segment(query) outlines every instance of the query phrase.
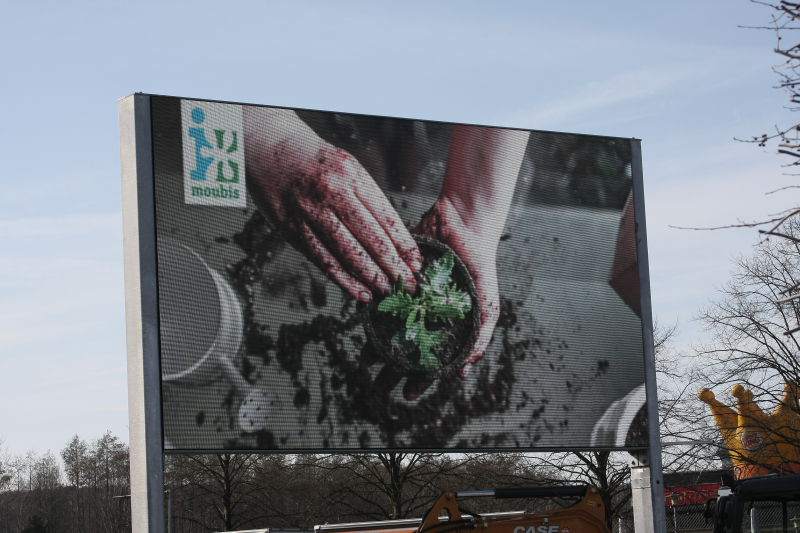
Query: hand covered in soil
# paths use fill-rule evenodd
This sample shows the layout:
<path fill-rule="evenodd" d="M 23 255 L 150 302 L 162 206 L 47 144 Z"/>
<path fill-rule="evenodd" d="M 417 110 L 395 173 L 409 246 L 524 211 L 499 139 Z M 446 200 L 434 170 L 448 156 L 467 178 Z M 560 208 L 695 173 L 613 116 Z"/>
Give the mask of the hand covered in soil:
<path fill-rule="evenodd" d="M 469 271 L 477 290 L 481 323 L 474 346 L 461 371 L 462 375 L 466 375 L 468 367 L 484 355 L 500 313 L 496 261 L 496 252 L 497 242 L 485 242 L 481 235 L 473 231 L 465 222 L 453 204 L 446 198 L 440 198 L 433 207 L 424 217 L 414 232 L 434 238 L 450 246 L 461 259 Z"/>
<path fill-rule="evenodd" d="M 461 371 L 462 376 L 468 372 L 468 367 L 485 355 L 500 313 L 496 258 L 498 244 L 504 228 L 519 171 L 528 141 L 529 132 L 465 126 L 453 126 L 450 150 L 443 188 L 437 201 L 415 229 L 415 233 L 432 237 L 450 246 L 459 256 L 472 276 L 478 295 L 481 323 L 474 346 Z"/>
<path fill-rule="evenodd" d="M 352 155 L 324 141 L 291 110 L 244 107 L 244 122 L 248 190 L 262 213 L 290 243 L 353 297 L 364 302 L 371 302 L 374 292 L 387 293 L 402 275 L 406 291 L 413 292 L 416 288 L 413 274 L 421 268 L 422 260 L 416 244 L 399 217 L 373 179 Z"/>

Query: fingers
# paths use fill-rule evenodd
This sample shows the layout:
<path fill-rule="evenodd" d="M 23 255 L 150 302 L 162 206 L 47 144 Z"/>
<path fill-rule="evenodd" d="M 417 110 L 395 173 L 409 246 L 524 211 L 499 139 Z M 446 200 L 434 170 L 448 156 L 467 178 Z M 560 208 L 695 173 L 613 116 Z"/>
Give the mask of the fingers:
<path fill-rule="evenodd" d="M 468 266 L 477 290 L 481 320 L 475 343 L 460 372 L 463 377 L 467 375 L 472 365 L 483 357 L 491 341 L 495 328 L 500 316 L 500 297 L 494 258 L 486 259 L 482 261 L 472 258 Z"/>
<path fill-rule="evenodd" d="M 392 287 L 387 276 L 362 245 L 336 215 L 327 208 L 315 206 L 305 199 L 301 198 L 298 202 L 303 210 L 312 217 L 310 222 L 320 234 L 324 235 L 325 243 L 331 248 L 338 258 L 341 265 L 369 286 L 381 292 L 390 292 Z"/>
<path fill-rule="evenodd" d="M 358 197 L 347 203 L 341 202 L 336 206 L 337 216 L 346 226 L 361 245 L 365 248 L 369 255 L 381 268 L 388 275 L 393 285 L 402 275 L 405 290 L 412 293 L 416 290 L 416 285 L 413 273 L 418 271 L 421 267 L 421 259 L 412 262 L 415 268 L 410 267 L 403 255 L 409 253 L 399 249 L 394 240 L 386 230 L 387 221 L 382 224 L 374 215 L 367 205 Z M 413 247 L 413 253 L 420 257 L 419 251 L 412 237 L 399 220 L 391 225 L 393 231 L 398 234 L 398 239 L 406 239 L 410 241 Z M 405 235 L 403 236 L 396 230 L 398 223 L 400 229 Z M 377 191 L 382 198 L 384 193 Z"/>
<path fill-rule="evenodd" d="M 475 343 L 469 355 L 460 370 L 460 375 L 464 378 L 468 374 L 471 366 L 484 356 L 492 337 L 496 325 L 499 318 L 499 309 L 496 303 L 494 301 L 488 305 L 486 310 L 482 309 L 482 317 L 481 326 Z"/>
<path fill-rule="evenodd" d="M 422 260 L 415 242 L 386 198 L 363 167 L 347 153 L 337 149 L 331 154 L 328 146 L 310 161 L 311 169 L 289 169 L 269 182 L 261 180 L 255 199 L 273 222 L 282 227 L 288 239 L 296 242 L 318 266 L 353 296 L 363 301 L 372 300 L 362 294 L 363 290 L 387 293 L 402 276 L 405 291 L 412 292 L 416 290 L 415 272 L 421 268 Z"/>
<path fill-rule="evenodd" d="M 331 253 L 324 244 L 304 221 L 299 229 L 306 243 L 305 249 L 310 260 L 316 264 L 319 268 L 329 276 L 341 287 L 347 291 L 350 295 L 359 300 L 365 302 L 369 302 L 373 299 L 369 288 L 348 273 Z"/>
<path fill-rule="evenodd" d="M 359 187 L 355 190 L 356 196 L 382 228 L 391 241 L 396 252 L 406 265 L 414 272 L 418 272 L 422 265 L 422 257 L 414 239 L 408 231 L 397 213 L 385 196 L 369 177 L 371 186 Z"/>

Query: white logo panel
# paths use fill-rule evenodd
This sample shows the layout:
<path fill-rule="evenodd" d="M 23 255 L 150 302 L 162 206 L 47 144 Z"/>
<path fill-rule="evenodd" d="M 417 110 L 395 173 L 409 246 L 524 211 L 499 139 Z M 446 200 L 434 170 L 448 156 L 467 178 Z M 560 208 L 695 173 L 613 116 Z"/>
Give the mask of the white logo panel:
<path fill-rule="evenodd" d="M 187 204 L 220 206 L 225 207 L 246 207 L 244 142 L 242 110 L 242 106 L 187 100 L 181 100 L 183 151 L 184 185 L 184 199 Z"/>

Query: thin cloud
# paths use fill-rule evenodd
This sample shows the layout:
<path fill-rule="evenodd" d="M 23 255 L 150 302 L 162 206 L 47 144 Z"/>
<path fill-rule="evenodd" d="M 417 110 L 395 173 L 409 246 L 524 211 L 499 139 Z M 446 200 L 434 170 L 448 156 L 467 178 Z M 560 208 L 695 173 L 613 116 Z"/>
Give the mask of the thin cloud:
<path fill-rule="evenodd" d="M 696 65 L 683 65 L 672 67 L 649 67 L 615 75 L 601 81 L 589 83 L 582 89 L 567 97 L 538 106 L 534 109 L 505 118 L 499 122 L 507 126 L 538 128 L 546 128 L 563 122 L 567 119 L 576 115 L 602 109 L 619 103 L 651 97 L 665 93 L 689 79 L 697 76 L 697 71 L 704 71 Z"/>

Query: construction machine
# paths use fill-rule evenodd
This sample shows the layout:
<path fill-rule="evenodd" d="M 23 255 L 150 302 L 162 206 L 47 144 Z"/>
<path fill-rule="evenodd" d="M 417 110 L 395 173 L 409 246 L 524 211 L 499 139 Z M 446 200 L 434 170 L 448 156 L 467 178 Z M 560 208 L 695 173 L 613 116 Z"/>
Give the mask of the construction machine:
<path fill-rule="evenodd" d="M 739 384 L 730 391 L 739 404 L 735 410 L 718 401 L 710 390 L 702 389 L 698 396 L 711 410 L 733 464 L 733 475 L 724 476 L 718 496 L 707 501 L 705 515 L 712 533 L 800 533 L 800 415 L 798 408 L 799 391 L 796 384 L 786 383 L 782 400 L 771 413 L 764 413 L 755 402 L 753 393 Z M 486 530 L 490 533 L 609 533 L 605 523 L 605 509 L 595 487 L 572 485 L 557 487 L 507 488 L 488 491 L 465 492 L 447 491 L 440 496 L 422 519 L 399 520 L 316 526 L 315 533 L 449 533 Z M 473 513 L 461 504 L 466 499 L 475 497 L 514 498 L 570 497 L 578 499 L 575 503 L 561 509 L 537 512 Z M 637 530 L 650 531 L 652 525 L 637 525 Z"/>
<path fill-rule="evenodd" d="M 449 490 L 444 492 L 421 519 L 394 520 L 315 526 L 315 533 L 448 533 L 473 531 L 491 533 L 609 533 L 605 520 L 605 509 L 596 487 L 583 485 L 568 485 L 519 488 L 503 488 L 481 491 L 460 492 Z M 464 499 L 487 497 L 498 499 L 517 498 L 570 498 L 576 501 L 561 509 L 533 512 L 476 513 L 468 510 L 464 504 Z"/>

